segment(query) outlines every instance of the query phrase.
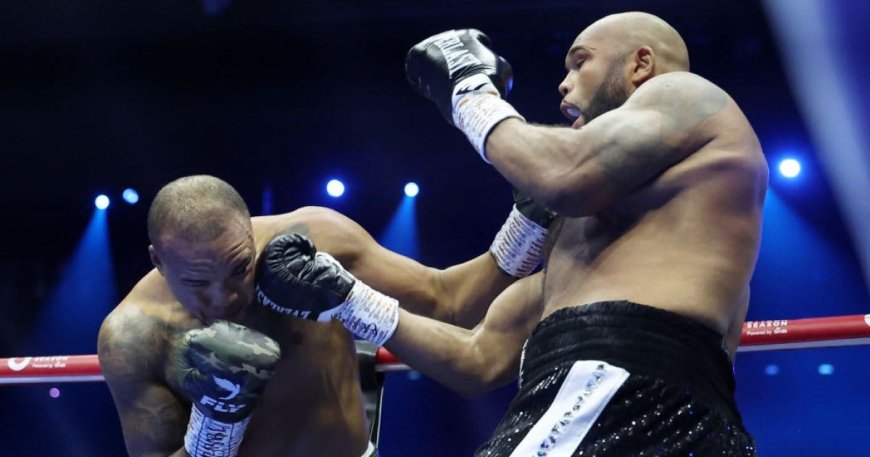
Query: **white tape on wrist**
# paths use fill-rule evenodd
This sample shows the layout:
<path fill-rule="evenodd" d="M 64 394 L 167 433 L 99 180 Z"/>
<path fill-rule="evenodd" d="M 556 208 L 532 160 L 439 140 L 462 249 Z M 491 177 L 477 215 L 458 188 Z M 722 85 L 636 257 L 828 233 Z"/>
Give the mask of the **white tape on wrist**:
<path fill-rule="evenodd" d="M 499 92 L 486 75 L 478 74 L 462 80 L 454 89 L 452 100 L 454 125 L 458 127 L 466 136 L 485 162 L 490 163 L 485 153 L 486 140 L 491 130 L 499 123 L 508 118 L 517 118 L 526 121 L 509 103 L 500 98 Z"/>
<path fill-rule="evenodd" d="M 394 333 L 398 324 L 398 300 L 383 294 L 373 289 L 361 281 L 357 279 L 344 304 L 336 316 L 355 336 L 362 338 L 378 346 L 382 346 Z"/>
<path fill-rule="evenodd" d="M 250 416 L 239 422 L 227 423 L 208 418 L 195 406 L 192 409 L 190 420 L 184 440 L 187 453 L 192 457 L 236 457 L 246 428 L 250 420 Z"/>
<path fill-rule="evenodd" d="M 506 221 L 497 234 L 490 248 L 492 254 L 499 268 L 509 275 L 519 278 L 527 276 L 537 267 L 543 255 L 544 247 L 549 231 L 524 216 L 515 204 Z"/>

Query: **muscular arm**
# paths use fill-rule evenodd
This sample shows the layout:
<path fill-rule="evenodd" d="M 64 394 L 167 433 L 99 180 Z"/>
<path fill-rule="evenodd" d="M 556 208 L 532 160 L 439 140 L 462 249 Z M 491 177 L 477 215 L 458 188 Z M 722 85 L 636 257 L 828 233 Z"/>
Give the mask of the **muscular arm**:
<path fill-rule="evenodd" d="M 144 335 L 142 321 L 147 320 L 145 316 L 125 317 L 111 314 L 101 326 L 98 343 L 98 356 L 101 368 L 118 412 L 128 453 L 132 457 L 184 457 L 183 439 L 190 412 L 159 379 L 153 366 L 148 362 L 157 343 L 138 337 Z"/>
<path fill-rule="evenodd" d="M 464 329 L 401 311 L 397 330 L 385 346 L 401 360 L 442 384 L 467 396 L 477 395 L 514 379 L 518 372 L 522 346 L 541 317 L 542 307 L 542 274 L 539 273 L 517 281 L 496 298 L 482 322 L 472 330 Z"/>
<path fill-rule="evenodd" d="M 597 212 L 678 162 L 710 140 L 700 128 L 705 121 L 723 109 L 729 100 L 726 94 L 708 81 L 689 73 L 668 73 L 651 79 L 639 87 L 621 107 L 600 116 L 579 129 L 531 125 L 516 119 L 508 119 L 499 124 L 487 139 L 487 156 L 500 173 L 518 189 L 562 215 L 583 216 Z"/>
<path fill-rule="evenodd" d="M 417 314 L 468 328 L 473 327 L 481 320 L 493 299 L 516 279 L 501 272 L 488 252 L 468 261 L 442 270 L 425 266 L 414 260 L 391 251 L 378 244 L 360 225 L 337 212 L 323 208 L 304 208 L 288 215 L 264 218 L 270 225 L 270 234 L 277 234 L 286 231 L 297 231 L 310 237 L 321 251 L 329 252 L 357 277 L 378 290 L 398 299 L 402 307 Z"/>

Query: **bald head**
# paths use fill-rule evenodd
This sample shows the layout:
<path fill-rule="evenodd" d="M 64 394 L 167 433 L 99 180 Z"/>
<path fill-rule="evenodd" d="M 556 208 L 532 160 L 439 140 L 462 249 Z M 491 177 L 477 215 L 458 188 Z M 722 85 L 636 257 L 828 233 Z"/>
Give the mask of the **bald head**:
<path fill-rule="evenodd" d="M 171 182 L 162 188 L 154 198 L 148 213 L 148 233 L 151 244 L 159 247 L 162 239 L 167 236 L 179 237 L 185 241 L 202 242 L 214 240 L 226 230 L 228 221 L 236 217 L 250 218 L 250 214 L 244 201 L 235 189 L 227 183 L 215 177 L 204 175 L 195 175 L 181 178 Z"/>
<path fill-rule="evenodd" d="M 656 74 L 678 71 L 689 71 L 689 59 L 687 47 L 684 41 L 677 31 L 666 22 L 660 18 L 651 14 L 640 12 L 627 12 L 607 16 L 593 23 L 582 32 L 578 38 L 592 42 L 602 43 L 603 46 L 614 46 L 619 47 L 618 52 L 623 55 L 628 55 L 645 46 L 653 50 L 656 58 Z"/>

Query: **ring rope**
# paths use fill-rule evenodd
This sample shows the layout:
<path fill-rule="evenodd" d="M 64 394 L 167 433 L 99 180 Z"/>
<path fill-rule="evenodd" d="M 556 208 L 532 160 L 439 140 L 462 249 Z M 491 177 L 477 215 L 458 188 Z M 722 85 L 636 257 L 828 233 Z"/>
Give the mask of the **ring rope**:
<path fill-rule="evenodd" d="M 775 350 L 862 345 L 870 345 L 870 314 L 784 320 L 747 321 L 743 327 L 738 352 L 771 351 Z M 83 382 L 98 382 L 104 380 L 96 355 L 55 355 L 43 356 L 0 358 L 0 384 L 25 384 Z M 380 372 L 392 372 L 409 370 L 408 366 L 402 363 L 386 349 L 382 347 L 377 349 L 375 371 Z"/>

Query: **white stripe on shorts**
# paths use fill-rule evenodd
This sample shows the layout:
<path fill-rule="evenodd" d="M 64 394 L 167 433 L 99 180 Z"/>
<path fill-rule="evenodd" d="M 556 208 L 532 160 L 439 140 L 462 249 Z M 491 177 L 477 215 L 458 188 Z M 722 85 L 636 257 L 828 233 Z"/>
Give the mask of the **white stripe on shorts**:
<path fill-rule="evenodd" d="M 370 440 L 367 447 L 367 448 L 363 454 L 362 457 L 377 457 L 377 454 L 376 449 L 374 445 Z"/>
<path fill-rule="evenodd" d="M 510 457 L 569 457 L 582 441 L 602 411 L 616 392 L 629 376 L 629 372 L 622 368 L 600 361 L 578 361 L 572 367 L 562 384 L 553 402 L 510 455 Z"/>

